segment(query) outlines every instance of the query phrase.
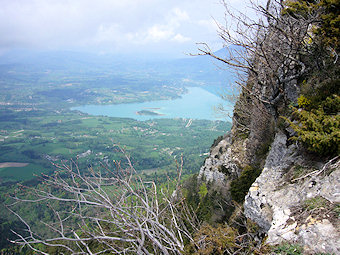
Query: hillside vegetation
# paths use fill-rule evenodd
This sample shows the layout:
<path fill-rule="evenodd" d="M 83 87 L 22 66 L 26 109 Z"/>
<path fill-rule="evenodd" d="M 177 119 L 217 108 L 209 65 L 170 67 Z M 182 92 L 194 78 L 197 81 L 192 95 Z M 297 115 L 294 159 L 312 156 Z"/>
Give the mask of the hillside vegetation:
<path fill-rule="evenodd" d="M 283 254 L 339 254 L 339 217 L 338 210 L 340 199 L 337 192 L 339 184 L 340 120 L 339 87 L 340 89 L 339 42 L 340 2 L 331 0 L 309 1 L 299 0 L 295 1 L 268 1 L 266 6 L 253 5 L 254 9 L 264 18 L 257 22 L 227 10 L 238 25 L 235 31 L 230 31 L 228 26 L 220 26 L 220 34 L 226 45 L 233 44 L 240 48 L 230 50 L 226 59 L 216 55 L 205 45 L 201 48 L 201 53 L 217 58 L 238 72 L 240 78 L 237 83 L 243 89 L 235 106 L 231 133 L 214 148 L 200 171 L 197 187 L 206 182 L 209 188 L 203 201 L 210 201 L 203 204 L 197 200 L 196 204 L 200 208 L 207 206 L 203 219 L 212 224 L 228 224 L 229 228 L 224 226 L 226 236 L 232 227 L 237 238 L 222 251 L 218 247 L 222 241 L 223 233 L 205 244 L 209 249 L 205 254 L 227 254 L 229 249 L 235 252 L 234 244 L 239 253 L 250 254 L 254 253 L 265 254 L 272 252 Z M 330 206 L 327 210 L 321 205 L 311 201 L 322 201 Z M 311 204 L 319 214 L 307 209 L 305 204 Z M 217 232 L 221 230 L 219 226 L 208 231 Z M 204 239 L 204 233 L 199 236 Z"/>
<path fill-rule="evenodd" d="M 212 56 L 233 68 L 240 75 L 237 84 L 243 88 L 234 108 L 232 131 L 216 140 L 198 175 L 194 175 L 181 182 L 183 162 L 177 157 L 177 178 L 162 184 L 141 179 L 127 157 L 123 169 L 119 163 L 114 170 L 92 170 L 87 173 L 81 173 L 75 164 L 59 166 L 60 170 L 56 175 L 44 178 L 44 185 L 26 188 L 12 196 L 12 211 L 20 203 L 29 201 L 40 206 L 46 201 L 60 207 L 50 207 L 50 221 L 46 225 L 51 235 L 47 237 L 40 236 L 24 219 L 19 218 L 28 229 L 24 236 L 19 233 L 15 243 L 40 253 L 123 254 L 340 254 L 339 213 L 340 198 L 338 192 L 340 171 L 339 148 L 340 144 L 339 93 L 339 21 L 340 4 L 338 0 L 309 0 L 283 1 L 268 1 L 266 6 L 252 5 L 261 17 L 258 22 L 229 10 L 225 4 L 227 13 L 237 24 L 231 32 L 228 26 L 220 26 L 220 36 L 229 47 L 226 56 L 215 55 L 205 43 L 200 49 L 200 54 Z"/>

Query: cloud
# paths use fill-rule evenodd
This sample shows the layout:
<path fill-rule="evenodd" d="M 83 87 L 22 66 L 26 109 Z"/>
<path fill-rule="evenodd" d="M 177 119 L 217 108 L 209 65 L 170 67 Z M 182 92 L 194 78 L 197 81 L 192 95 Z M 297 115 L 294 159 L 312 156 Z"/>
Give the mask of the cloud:
<path fill-rule="evenodd" d="M 182 22 L 191 21 L 187 12 L 178 8 L 173 8 L 167 12 L 163 19 L 156 20 L 161 23 L 155 24 L 150 23 L 149 27 L 146 26 L 145 28 L 135 30 L 134 28 L 122 28 L 118 23 L 102 24 L 100 25 L 94 39 L 98 44 L 103 43 L 115 43 L 116 45 L 122 42 L 128 42 L 129 44 L 140 45 L 162 43 L 169 41 L 177 43 L 183 43 L 187 42 L 191 40 L 191 38 L 183 35 L 177 31 L 181 26 L 184 23 Z"/>
<path fill-rule="evenodd" d="M 126 0 L 122 1 L 104 0 L 0 0 L 0 49 L 20 47 L 51 48 L 76 48 L 80 47 L 89 48 L 111 48 L 115 50 L 132 50 L 140 45 L 149 46 L 150 50 L 154 48 L 162 48 L 166 49 L 170 47 L 179 50 L 175 47 L 196 47 L 195 42 L 208 42 L 216 40 L 216 27 L 213 23 L 211 16 L 223 17 L 223 6 L 215 3 L 214 1 L 198 0 Z"/>
<path fill-rule="evenodd" d="M 175 31 L 180 27 L 183 22 L 190 20 L 189 15 L 184 11 L 178 8 L 173 8 L 175 9 L 170 10 L 162 24 L 156 24 L 148 28 L 145 38 L 141 38 L 141 42 L 146 43 L 152 43 L 170 40 L 180 43 L 190 41 L 191 38 L 185 37 Z"/>
<path fill-rule="evenodd" d="M 176 26 L 176 27 L 180 25 L 180 23 L 186 21 L 190 20 L 189 16 L 187 12 L 176 7 L 177 8 L 172 9 L 170 13 L 169 14 L 169 24 L 172 26 Z"/>
<path fill-rule="evenodd" d="M 151 27 L 147 31 L 145 39 L 142 41 L 147 42 L 158 42 L 169 39 L 173 34 L 172 28 L 170 28 L 166 26 L 155 25 Z"/>
<path fill-rule="evenodd" d="M 201 19 L 203 20 L 198 20 L 197 23 L 199 26 L 204 27 L 210 30 L 216 30 L 217 26 L 216 27 L 216 22 L 212 19 Z"/>
<path fill-rule="evenodd" d="M 191 41 L 191 38 L 187 37 L 184 36 L 180 34 L 176 34 L 171 40 L 177 42 L 182 43 L 186 42 Z"/>

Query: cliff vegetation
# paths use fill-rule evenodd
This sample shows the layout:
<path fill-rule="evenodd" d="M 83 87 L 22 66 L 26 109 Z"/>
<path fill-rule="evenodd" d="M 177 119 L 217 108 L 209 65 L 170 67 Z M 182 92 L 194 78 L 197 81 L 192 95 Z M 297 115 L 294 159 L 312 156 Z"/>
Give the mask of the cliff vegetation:
<path fill-rule="evenodd" d="M 125 169 L 118 161 L 115 169 L 91 169 L 86 173 L 81 172 L 75 164 L 57 166 L 60 170 L 53 176 L 43 178 L 43 184 L 37 188 L 23 187 L 12 196 L 10 209 L 26 227 L 25 236 L 16 231 L 17 239 L 12 241 L 38 253 L 95 254 L 304 254 L 340 254 L 339 211 L 340 170 L 339 149 L 340 144 L 339 91 L 339 40 L 340 0 L 298 0 L 290 1 L 268 0 L 266 5 L 252 4 L 253 9 L 260 15 L 259 20 L 254 20 L 225 6 L 227 14 L 235 24 L 219 25 L 219 34 L 227 49 L 225 56 L 215 55 L 206 44 L 201 44 L 200 54 L 212 56 L 233 69 L 238 77 L 236 84 L 242 88 L 235 106 L 231 132 L 215 141 L 199 173 L 181 182 L 183 162 L 179 159 L 177 163 L 177 178 L 161 184 L 144 180 L 135 171 L 128 156 L 124 162 Z M 50 208 L 51 222 L 41 223 L 51 231 L 51 236 L 44 238 L 15 212 L 15 205 L 27 201 Z"/>
<path fill-rule="evenodd" d="M 242 89 L 234 109 L 232 130 L 221 142 L 215 145 L 200 171 L 198 184 L 205 182 L 209 184 L 208 194 L 221 191 L 226 210 L 218 213 L 224 224 L 235 227 L 239 235 L 246 234 L 248 251 L 242 250 L 242 254 L 266 254 L 271 252 L 282 254 L 339 254 L 339 216 L 337 212 L 340 200 L 338 191 L 340 187 L 339 169 L 340 135 L 340 92 L 340 73 L 338 56 L 339 50 L 339 40 L 340 2 L 329 0 L 267 1 L 265 7 L 254 3 L 253 7 L 262 18 L 256 21 L 228 9 L 226 4 L 227 13 L 236 23 L 236 31 L 230 31 L 229 26 L 220 25 L 220 35 L 229 49 L 227 56 L 221 57 L 214 54 L 207 45 L 201 45 L 201 54 L 212 56 L 235 70 L 239 78 L 237 83 Z M 245 224 L 232 225 L 243 217 L 258 227 L 251 229 Z M 213 210 L 208 221 L 217 218 Z M 218 254 L 228 254 L 228 252 L 218 252 Z"/>

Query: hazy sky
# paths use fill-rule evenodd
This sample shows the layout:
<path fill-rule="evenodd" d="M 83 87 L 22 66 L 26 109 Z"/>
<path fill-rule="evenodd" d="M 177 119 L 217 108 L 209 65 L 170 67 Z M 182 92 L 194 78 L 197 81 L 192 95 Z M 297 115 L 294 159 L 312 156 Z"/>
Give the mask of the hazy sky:
<path fill-rule="evenodd" d="M 152 53 L 165 52 L 172 54 L 180 54 L 184 52 L 191 52 L 196 48 L 195 43 L 200 42 L 207 42 L 216 46 L 219 40 L 216 32 L 217 28 L 212 17 L 223 22 L 224 9 L 219 0 L 0 0 L 0 51 L 16 48 L 97 50 L 105 52 L 148 52 Z M 244 0 L 229 0 L 230 4 L 238 9 L 244 10 Z"/>

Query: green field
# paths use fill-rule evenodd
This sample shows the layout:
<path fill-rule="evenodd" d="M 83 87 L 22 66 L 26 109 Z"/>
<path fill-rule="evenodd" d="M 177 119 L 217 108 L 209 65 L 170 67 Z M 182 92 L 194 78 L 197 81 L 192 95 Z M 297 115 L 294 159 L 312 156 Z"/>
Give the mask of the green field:
<path fill-rule="evenodd" d="M 108 164 L 114 160 L 123 159 L 121 153 L 117 152 L 113 145 L 121 145 L 130 156 L 137 170 L 170 168 L 174 166 L 174 158 L 183 155 L 185 162 L 185 169 L 188 173 L 198 171 L 204 157 L 200 156 L 208 151 L 213 140 L 227 131 L 230 127 L 229 123 L 220 121 L 194 120 L 191 126 L 186 129 L 187 119 L 160 119 L 141 122 L 131 119 L 89 116 L 79 112 L 71 111 L 64 111 L 60 113 L 44 110 L 17 112 L 10 109 L 0 109 L 1 116 L 6 116 L 6 121 L 0 122 L 1 138 L 0 147 L 1 151 L 0 162 L 26 162 L 31 164 L 27 167 L 0 171 L 0 177 L 2 182 L 17 180 L 25 180 L 33 177 L 32 173 L 47 172 L 54 171 L 50 161 L 55 162 L 62 160 L 78 159 L 79 164 L 86 169 L 88 165 L 96 165 L 103 161 Z"/>
<path fill-rule="evenodd" d="M 0 178 L 6 181 L 22 181 L 32 179 L 35 175 L 39 175 L 42 173 L 48 173 L 48 170 L 43 167 L 43 166 L 36 164 L 28 164 L 27 166 L 23 167 L 14 167 L 0 168 Z"/>
<path fill-rule="evenodd" d="M 180 97 L 191 86 L 201 86 L 210 91 L 215 91 L 226 80 L 221 78 L 225 72 L 216 71 L 216 67 L 204 61 L 196 63 L 184 61 L 149 63 L 133 60 L 111 59 L 95 64 L 92 57 L 86 62 L 70 59 L 68 55 L 61 61 L 58 54 L 40 62 L 39 57 L 20 62 L 16 55 L 12 58 L 15 62 L 8 63 L 0 61 L 0 163 L 11 162 L 29 163 L 23 167 L 5 167 L 0 169 L 0 248 L 8 246 L 8 239 L 15 238 L 10 229 L 23 229 L 23 225 L 3 206 L 12 202 L 7 193 L 22 192 L 20 184 L 31 187 L 38 187 L 42 185 L 36 175 L 53 173 L 56 169 L 52 164 L 74 160 L 85 173 L 90 166 L 96 169 L 103 165 L 113 168 L 113 161 L 121 161 L 122 167 L 126 166 L 126 158 L 117 148 L 117 144 L 125 149 L 138 173 L 145 179 L 151 179 L 159 184 L 176 177 L 176 160 L 183 156 L 183 179 L 186 175 L 198 172 L 215 138 L 226 133 L 230 128 L 230 123 L 222 121 L 193 120 L 191 126 L 186 128 L 187 119 L 158 119 L 147 121 L 139 121 L 127 118 L 115 118 L 100 116 L 92 116 L 70 109 L 76 106 L 94 104 L 100 105 L 143 102 L 155 100 L 167 100 Z M 38 204 L 31 203 L 20 206 L 17 211 L 35 226 L 39 226 L 41 220 L 48 222 L 52 217 L 47 211 L 43 211 Z"/>

